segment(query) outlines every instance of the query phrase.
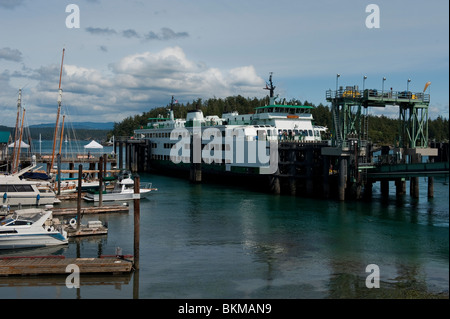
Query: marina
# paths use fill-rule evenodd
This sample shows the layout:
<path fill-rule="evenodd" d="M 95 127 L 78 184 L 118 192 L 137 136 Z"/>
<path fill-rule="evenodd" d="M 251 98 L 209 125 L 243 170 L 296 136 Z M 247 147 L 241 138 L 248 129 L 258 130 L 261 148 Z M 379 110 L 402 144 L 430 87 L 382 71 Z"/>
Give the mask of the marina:
<path fill-rule="evenodd" d="M 323 139 L 326 128 L 313 126 L 308 107 L 277 105 L 273 100 L 269 106 L 261 107 L 255 115 L 240 115 L 233 113 L 220 117 L 204 117 L 197 109 L 185 123 L 169 114 L 167 119 L 150 119 L 154 128 L 138 129 L 132 139 L 117 138 L 112 147 L 83 162 L 84 156 L 77 156 L 79 162 L 58 156 L 55 168 L 48 170 L 60 177 L 79 178 L 72 184 L 80 186 L 84 173 L 99 179 L 98 187 L 104 187 L 104 174 L 123 174 L 123 169 L 132 171 L 151 196 L 141 196 L 130 176 L 109 179 L 109 190 L 87 200 L 93 191 L 62 192 L 55 197 L 62 202 L 52 209 L 53 216 L 64 220 L 68 244 L 40 256 L 32 250 L 0 252 L 0 268 L 4 276 L 51 276 L 57 282 L 63 279 L 69 264 L 79 263 L 81 273 L 91 275 L 129 273 L 136 279 L 111 294 L 120 298 L 268 298 L 338 297 L 351 298 L 406 298 L 411 291 L 425 298 L 448 298 L 448 235 L 448 204 L 434 200 L 448 192 L 448 163 L 438 150 L 422 145 L 399 155 L 399 149 L 384 148 L 374 149 L 364 140 L 365 132 L 342 126 L 336 117 L 332 140 Z M 199 163 L 190 162 L 195 156 L 194 133 L 180 149 L 189 149 L 186 163 L 177 163 L 170 152 L 175 145 L 169 130 L 176 128 L 191 130 L 213 127 L 221 138 L 213 143 L 226 142 L 229 129 L 236 131 L 236 141 L 241 139 L 245 151 L 260 147 L 259 142 L 278 155 L 275 169 L 266 163 L 252 162 L 246 156 L 243 162 L 227 162 L 227 145 L 217 147 L 220 155 L 202 152 Z M 364 289 L 365 266 L 374 262 L 381 264 L 383 289 L 370 292 Z M 349 89 L 335 97 L 335 108 L 345 113 L 347 100 L 367 93 Z M 82 292 L 89 298 L 99 286 L 85 285 Z M 119 197 L 125 180 L 129 185 L 128 197 Z M 202 151 L 207 150 L 211 139 L 199 139 Z M 420 164 L 418 153 L 432 159 Z M 38 165 L 46 165 L 44 156 L 37 159 Z M 112 205 L 103 205 L 111 199 L 119 203 Z M 346 138 L 340 138 L 337 131 L 346 132 Z M 410 197 L 406 193 L 407 183 L 410 189 Z M 74 170 L 75 163 L 79 163 L 79 170 Z M 139 282 L 143 275 L 149 279 Z M 208 272 L 211 266 L 218 271 Z M 431 242 L 438 244 L 429 249 Z"/>
<path fill-rule="evenodd" d="M 112 300 L 115 307 L 94 308 L 101 316 L 129 309 L 121 307 L 121 299 L 141 299 L 150 315 L 205 317 L 285 317 L 306 314 L 302 302 L 321 311 L 314 303 L 346 299 L 434 299 L 449 300 L 449 172 L 449 1 L 396 1 L 364 4 L 359 1 L 114 1 L 91 0 L 68 3 L 57 1 L 0 0 L 0 107 L 0 300 L 4 301 L 3 317 L 24 313 L 36 316 L 37 307 L 13 308 L 14 303 L 27 304 L 33 299 L 53 305 L 40 311 L 57 315 L 61 299 Z M 418 313 L 420 301 L 411 306 L 395 308 L 401 314 Z M 62 313 L 83 313 L 84 308 L 65 307 Z"/>
<path fill-rule="evenodd" d="M 268 196 L 263 193 L 249 190 L 243 186 L 231 187 L 218 183 L 191 184 L 187 179 L 142 173 L 140 177 L 144 182 L 151 181 L 159 188 L 158 195 L 140 202 L 140 270 L 130 273 L 130 280 L 118 288 L 107 284 L 117 281 L 116 276 L 81 278 L 81 289 L 77 292 L 64 286 L 65 275 L 51 276 L 46 283 L 37 284 L 39 276 L 10 276 L 0 279 L 0 295 L 4 298 L 40 298 L 44 290 L 46 298 L 97 298 L 100 292 L 104 298 L 132 299 L 136 297 L 135 290 L 137 286 L 139 298 L 275 298 L 409 298 L 413 296 L 427 298 L 445 298 L 448 294 L 448 201 L 439 200 L 448 194 L 448 186 L 443 178 L 435 178 L 435 198 L 429 199 L 426 195 L 426 183 L 420 183 L 419 199 L 405 195 L 398 197 L 391 186 L 388 197 L 383 196 L 378 184 L 373 186 L 373 200 L 352 202 L 328 201 L 285 195 Z M 133 225 L 134 217 L 132 213 L 85 216 L 83 224 L 92 219 L 108 223 L 108 235 L 69 239 L 69 245 L 57 248 L 9 252 L 0 252 L 0 256 L 16 256 L 55 255 L 67 258 L 98 258 L 103 255 L 115 255 L 119 246 L 125 256 L 133 252 Z M 375 263 L 380 267 L 380 289 L 365 289 L 366 265 Z M 130 212 L 134 211 L 134 203 L 130 202 Z M 139 285 L 134 281 L 137 275 Z"/>

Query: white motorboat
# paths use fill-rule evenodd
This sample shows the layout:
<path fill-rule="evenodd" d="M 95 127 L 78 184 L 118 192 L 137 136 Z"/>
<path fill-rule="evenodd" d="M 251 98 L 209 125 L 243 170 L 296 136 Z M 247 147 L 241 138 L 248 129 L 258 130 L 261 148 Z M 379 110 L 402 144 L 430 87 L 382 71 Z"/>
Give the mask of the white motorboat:
<path fill-rule="evenodd" d="M 158 190 L 152 187 L 152 183 L 141 184 L 140 190 L 139 194 L 135 194 L 134 189 L 134 181 L 131 177 L 126 177 L 118 180 L 115 184 L 113 190 L 109 191 L 103 191 L 102 196 L 102 201 L 115 201 L 128 200 L 139 199 L 147 197 L 153 191 Z M 92 201 L 96 202 L 99 201 L 99 191 L 90 191 L 82 198 L 87 201 Z"/>
<path fill-rule="evenodd" d="M 26 248 L 51 246 L 68 244 L 67 233 L 63 229 L 62 224 L 54 224 L 52 216 L 52 211 L 39 208 L 31 208 L 16 211 L 6 216 L 0 218 L 0 249 L 7 249 Z"/>
<path fill-rule="evenodd" d="M 21 175 L 33 168 L 35 166 L 32 166 L 17 173 L 6 175 L 0 175 L 0 188 L 1 204 L 4 206 L 20 206 L 52 205 L 60 202 L 56 197 L 55 192 L 48 186 L 48 182 L 31 181 L 21 178 Z"/>

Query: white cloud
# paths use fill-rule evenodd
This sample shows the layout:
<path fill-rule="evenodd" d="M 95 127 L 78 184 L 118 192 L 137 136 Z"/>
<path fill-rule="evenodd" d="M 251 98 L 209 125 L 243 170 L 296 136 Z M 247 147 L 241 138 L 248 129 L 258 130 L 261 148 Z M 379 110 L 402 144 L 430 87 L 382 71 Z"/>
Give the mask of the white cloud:
<path fill-rule="evenodd" d="M 95 68 L 88 68 L 70 64 L 65 65 L 62 79 L 63 97 L 63 105 L 70 114 L 75 114 L 82 120 L 92 120 L 100 117 L 104 121 L 121 121 L 123 117 L 137 114 L 147 111 L 153 107 L 166 105 L 170 100 L 170 96 L 174 94 L 181 103 L 186 103 L 198 98 L 223 97 L 240 94 L 247 96 L 262 96 L 266 93 L 262 89 L 264 80 L 257 75 L 253 66 L 241 66 L 227 70 L 222 70 L 199 63 L 190 60 L 180 47 L 167 47 L 158 52 L 145 52 L 126 56 L 110 66 L 111 73 L 106 74 Z M 51 114 L 57 110 L 57 90 L 59 78 L 59 66 L 53 65 L 33 70 L 29 76 L 39 82 L 30 90 L 31 96 L 27 97 L 28 103 L 33 105 L 34 112 Z"/>
<path fill-rule="evenodd" d="M 15 49 L 12 49 L 8 47 L 5 47 L 0 49 L 0 60 L 3 59 L 9 61 L 18 62 L 22 61 L 22 54 L 19 50 Z"/>

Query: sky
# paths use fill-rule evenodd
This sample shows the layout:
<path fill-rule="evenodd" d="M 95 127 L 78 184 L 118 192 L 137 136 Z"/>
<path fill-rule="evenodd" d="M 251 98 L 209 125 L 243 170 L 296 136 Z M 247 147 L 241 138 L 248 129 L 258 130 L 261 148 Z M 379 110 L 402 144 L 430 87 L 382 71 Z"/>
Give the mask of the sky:
<path fill-rule="evenodd" d="M 335 90 L 337 77 L 339 86 L 355 86 L 377 89 L 409 90 L 422 93 L 426 82 L 432 81 L 426 93 L 432 94 L 428 117 L 433 119 L 440 115 L 449 119 L 449 2 L 445 0 L 420 1 L 416 0 L 345 0 L 341 1 L 259 0 L 163 0 L 142 1 L 94 0 L 64 1 L 0 0 L 0 125 L 15 127 L 18 92 L 22 89 L 22 105 L 26 110 L 25 125 L 52 123 L 56 120 L 59 80 L 63 48 L 64 57 L 61 87 L 63 91 L 61 112 L 72 122 L 119 122 L 127 117 L 146 112 L 153 108 L 168 105 L 172 95 L 182 104 L 195 100 L 240 95 L 251 98 L 263 98 L 268 92 L 264 88 L 271 72 L 278 97 L 327 105 L 325 94 L 328 89 Z M 370 108 L 370 113 L 398 117 L 398 107 Z M 74 3 L 79 10 L 71 9 Z M 367 6 L 377 5 L 377 10 Z"/>

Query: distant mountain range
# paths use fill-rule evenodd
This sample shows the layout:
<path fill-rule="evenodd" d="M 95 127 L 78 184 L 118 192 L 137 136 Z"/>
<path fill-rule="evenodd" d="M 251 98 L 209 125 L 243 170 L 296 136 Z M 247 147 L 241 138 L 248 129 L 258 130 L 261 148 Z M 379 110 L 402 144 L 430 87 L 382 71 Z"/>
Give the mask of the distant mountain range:
<path fill-rule="evenodd" d="M 76 129 L 98 130 L 112 130 L 114 127 L 114 122 L 108 122 L 104 123 L 96 122 L 71 122 L 70 124 L 71 128 Z M 43 124 L 31 125 L 28 127 L 33 128 L 54 128 L 56 124 L 52 123 L 47 123 L 49 124 Z"/>

